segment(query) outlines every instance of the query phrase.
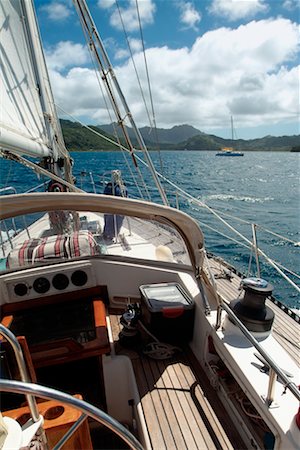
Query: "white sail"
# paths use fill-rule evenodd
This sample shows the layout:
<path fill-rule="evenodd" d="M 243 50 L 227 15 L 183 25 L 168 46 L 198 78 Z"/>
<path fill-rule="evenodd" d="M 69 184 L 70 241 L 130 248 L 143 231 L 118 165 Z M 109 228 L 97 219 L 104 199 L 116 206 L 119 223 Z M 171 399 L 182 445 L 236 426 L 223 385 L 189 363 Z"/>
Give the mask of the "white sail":
<path fill-rule="evenodd" d="M 6 0 L 0 3 L 0 37 L 1 59 L 1 84 L 0 145 L 1 149 L 36 157 L 51 156 L 56 160 L 59 156 L 65 156 L 66 151 L 64 146 L 59 123 L 56 114 L 46 66 L 40 40 L 40 36 L 33 7 L 31 0 Z"/>

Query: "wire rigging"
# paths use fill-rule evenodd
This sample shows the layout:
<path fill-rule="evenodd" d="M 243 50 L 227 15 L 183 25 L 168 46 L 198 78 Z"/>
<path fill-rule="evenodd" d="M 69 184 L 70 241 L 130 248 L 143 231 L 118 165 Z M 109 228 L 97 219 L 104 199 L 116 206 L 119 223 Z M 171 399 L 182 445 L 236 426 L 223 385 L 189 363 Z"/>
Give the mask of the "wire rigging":
<path fill-rule="evenodd" d="M 139 75 L 137 69 L 129 39 L 128 35 L 126 31 L 125 26 L 122 15 L 118 0 L 115 0 L 116 5 L 120 19 L 122 26 L 125 38 L 130 54 L 132 62 L 135 72 L 138 83 L 143 101 L 145 108 L 149 121 L 150 126 L 152 126 L 151 123 L 151 119 L 142 87 Z"/>
<path fill-rule="evenodd" d="M 144 61 L 148 87 L 150 102 L 151 106 L 153 125 L 152 123 L 152 128 L 154 128 L 155 135 L 155 139 L 159 156 L 160 166 L 161 173 L 163 174 L 163 165 L 161 155 L 158 138 L 157 128 L 155 115 L 153 99 L 151 86 L 148 66 L 145 49 L 143 33 L 142 28 L 140 15 L 138 3 L 138 0 L 136 0 L 136 6 L 140 33 L 143 51 Z"/>
<path fill-rule="evenodd" d="M 127 151 L 130 153 L 133 163 L 138 174 L 147 197 L 151 202 L 151 197 L 142 174 L 137 164 L 133 146 L 126 130 L 124 119 L 121 118 L 121 114 L 116 99 L 116 95 L 114 94 L 113 71 L 106 54 L 101 44 L 100 38 L 89 14 L 84 2 L 76 1 L 75 4 L 88 46 L 93 62 L 94 67 L 107 110 L 109 110 L 102 88 L 102 84 L 99 79 L 99 69 L 100 69 L 102 81 L 104 85 L 114 113 L 122 130 L 126 142 L 128 146 Z M 103 60 L 102 61 L 98 52 L 98 47 L 99 47 Z M 140 192 L 141 192 L 137 182 L 136 184 Z M 142 192 L 141 195 L 143 197 Z"/>

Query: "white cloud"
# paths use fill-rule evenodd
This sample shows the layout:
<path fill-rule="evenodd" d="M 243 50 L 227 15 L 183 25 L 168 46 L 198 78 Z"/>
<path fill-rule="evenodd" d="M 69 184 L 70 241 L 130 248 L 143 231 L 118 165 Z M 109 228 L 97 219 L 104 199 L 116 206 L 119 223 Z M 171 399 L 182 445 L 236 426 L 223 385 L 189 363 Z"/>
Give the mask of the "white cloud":
<path fill-rule="evenodd" d="M 86 68 L 73 68 L 65 75 L 63 75 L 57 71 L 51 69 L 49 72 L 55 95 L 55 101 L 60 106 L 69 114 L 73 116 L 80 116 L 85 115 L 91 118 L 91 123 L 96 116 L 98 121 L 99 113 L 102 109 L 106 111 L 100 92 L 98 82 L 96 77 L 94 71 Z"/>
<path fill-rule="evenodd" d="M 69 7 L 67 3 L 57 2 L 58 1 L 53 1 L 47 5 L 42 6 L 40 9 L 43 11 L 47 13 L 49 19 L 57 22 L 66 20 L 73 13 L 71 9 Z"/>
<path fill-rule="evenodd" d="M 138 52 L 142 50 L 142 43 L 140 39 L 130 38 L 129 37 L 129 41 L 130 47 L 133 53 L 134 53 Z"/>
<path fill-rule="evenodd" d="M 289 11 L 297 10 L 295 9 L 298 8 L 299 10 L 299 0 L 286 0 L 284 1 L 283 2 L 283 8 Z"/>
<path fill-rule="evenodd" d="M 108 9 L 114 5 L 115 4 L 115 0 L 98 0 L 97 4 L 98 6 L 99 7 L 103 9 Z"/>
<path fill-rule="evenodd" d="M 178 5 L 181 11 L 180 17 L 180 21 L 188 28 L 192 28 L 196 30 L 197 30 L 197 26 L 201 20 L 201 14 L 197 11 L 192 3 L 188 2 L 182 2 Z"/>
<path fill-rule="evenodd" d="M 130 53 L 128 49 L 126 49 L 120 48 L 115 51 L 114 58 L 117 60 L 121 60 L 129 57 Z"/>
<path fill-rule="evenodd" d="M 129 37 L 129 42 L 130 50 L 129 49 L 128 47 L 126 48 L 119 48 L 115 49 L 115 53 L 114 55 L 115 59 L 119 60 L 127 58 L 130 56 L 130 51 L 133 55 L 134 54 L 141 51 L 142 49 L 142 43 L 140 39 L 130 38 Z"/>
<path fill-rule="evenodd" d="M 49 49 L 45 51 L 48 66 L 49 68 L 58 70 L 59 71 L 67 68 L 74 65 L 82 65 L 86 63 L 89 59 L 88 51 L 85 46 L 80 44 L 69 41 L 61 41 L 54 47 Z"/>
<path fill-rule="evenodd" d="M 268 10 L 268 7 L 265 0 L 213 0 L 211 6 L 208 8 L 210 13 L 215 14 L 213 15 L 224 17 L 229 20 L 233 21 L 248 17 L 254 17 L 258 13 L 264 12 Z"/>
<path fill-rule="evenodd" d="M 122 2 L 122 6 L 119 8 L 126 31 L 129 32 L 135 31 L 139 29 L 139 24 L 138 17 L 135 0 L 127 0 Z M 138 2 L 139 14 L 142 26 L 148 25 L 153 23 L 156 7 L 153 0 L 143 0 L 142 2 Z M 120 30 L 122 29 L 122 23 L 120 17 L 119 12 L 116 8 L 112 13 L 110 18 L 110 22 L 112 26 Z M 109 0 L 105 0 L 105 4 L 106 2 Z"/>
<path fill-rule="evenodd" d="M 175 124 L 188 123 L 206 132 L 217 127 L 224 128 L 228 124 L 230 115 L 234 116 L 236 127 L 246 127 L 273 124 L 280 120 L 288 120 L 292 115 L 294 122 L 299 108 L 299 67 L 295 63 L 299 50 L 297 25 L 286 19 L 254 21 L 233 29 L 223 27 L 206 33 L 196 39 L 192 48 L 171 49 L 165 46 L 147 49 L 147 61 L 150 75 L 156 120 L 159 127 L 169 127 Z M 57 69 L 52 72 L 53 90 L 58 103 L 75 115 L 89 116 L 96 123 L 108 123 L 109 118 L 102 107 L 101 95 L 93 72 L 88 69 L 74 68 L 64 75 L 59 74 Z M 137 82 L 131 62 L 129 60 L 115 68 L 118 79 L 130 108 L 139 126 L 148 124 Z M 138 52 L 134 58 L 143 86 L 147 86 L 143 54 Z M 95 93 L 99 91 L 99 99 Z"/>

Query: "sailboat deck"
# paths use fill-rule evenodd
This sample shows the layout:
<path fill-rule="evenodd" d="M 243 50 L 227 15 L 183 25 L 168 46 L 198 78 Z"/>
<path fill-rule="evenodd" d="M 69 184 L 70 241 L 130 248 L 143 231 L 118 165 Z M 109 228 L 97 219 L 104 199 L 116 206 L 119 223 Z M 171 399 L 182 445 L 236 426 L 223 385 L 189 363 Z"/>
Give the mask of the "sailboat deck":
<path fill-rule="evenodd" d="M 275 317 L 272 330 L 274 337 L 286 351 L 300 368 L 300 330 L 299 323 L 278 307 L 271 301 L 267 299 L 267 304 L 275 313 Z M 213 258 L 209 258 L 209 263 L 211 272 L 215 276 L 218 292 L 222 299 L 229 302 L 237 298 L 240 292 L 239 288 L 241 280 L 239 276 L 232 272 L 231 273 L 232 278 L 220 277 L 226 267 L 222 263 Z"/>
<path fill-rule="evenodd" d="M 126 349 L 119 344 L 118 337 L 120 330 L 119 315 L 111 313 L 110 317 L 116 353 L 127 355 L 131 359 L 137 382 L 142 407 L 153 450 L 172 449 L 232 449 L 244 448 L 244 444 L 217 397 L 206 375 L 196 361 L 190 351 L 186 349 L 170 359 L 164 360 L 156 360 L 146 357 L 140 352 Z"/>

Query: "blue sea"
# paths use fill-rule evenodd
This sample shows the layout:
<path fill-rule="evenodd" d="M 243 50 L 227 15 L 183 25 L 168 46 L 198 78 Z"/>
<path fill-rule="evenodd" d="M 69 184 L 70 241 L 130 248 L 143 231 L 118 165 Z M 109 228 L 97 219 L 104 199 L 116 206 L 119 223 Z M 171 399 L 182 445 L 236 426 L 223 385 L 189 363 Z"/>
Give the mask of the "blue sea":
<path fill-rule="evenodd" d="M 156 169 L 186 192 L 217 212 L 228 222 L 251 241 L 252 231 L 251 223 L 257 224 L 257 239 L 259 247 L 272 259 L 293 273 L 284 272 L 296 283 L 300 284 L 299 279 L 294 273 L 299 273 L 300 247 L 293 244 L 300 242 L 299 154 L 282 152 L 253 152 L 245 153 L 244 157 L 216 157 L 214 152 L 196 151 L 165 151 L 150 153 Z M 218 255 L 227 260 L 245 275 L 249 267 L 250 250 L 234 242 L 228 241 L 225 235 L 241 242 L 241 239 L 230 230 L 205 208 L 196 205 L 175 194 L 176 189 L 162 182 L 174 207 L 177 200 L 181 210 L 192 215 L 199 222 L 205 237 L 205 244 L 208 251 Z M 121 168 L 123 178 L 127 185 L 129 196 L 137 197 L 138 193 L 123 154 L 119 152 L 73 152 L 74 165 L 73 172 L 78 186 L 90 191 L 103 192 L 104 173 Z M 20 193 L 42 182 L 28 169 L 11 162 L 1 160 L 1 187 L 14 186 Z M 273 295 L 291 307 L 300 309 L 300 297 L 294 288 L 285 281 L 260 256 L 261 276 L 273 284 L 274 288 Z M 153 201 L 160 201 L 158 191 L 154 188 L 149 190 Z M 147 183 L 150 179 L 149 174 L 140 163 L 138 165 Z M 254 255 L 251 274 L 255 275 Z M 272 231 L 278 235 L 271 234 L 263 229 Z M 221 235 L 211 228 L 221 230 Z M 93 173 L 92 179 L 89 172 Z"/>

